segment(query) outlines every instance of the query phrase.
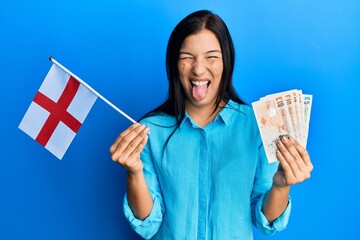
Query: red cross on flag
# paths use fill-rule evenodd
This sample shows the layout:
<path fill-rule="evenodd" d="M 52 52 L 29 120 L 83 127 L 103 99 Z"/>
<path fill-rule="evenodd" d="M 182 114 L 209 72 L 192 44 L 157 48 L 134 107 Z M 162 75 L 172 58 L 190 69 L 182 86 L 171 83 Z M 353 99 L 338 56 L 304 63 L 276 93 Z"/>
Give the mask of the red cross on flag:
<path fill-rule="evenodd" d="M 71 75 L 54 63 L 51 68 L 21 122 L 19 128 L 43 146 L 58 158 L 62 158 L 81 126 L 96 100 L 97 96 L 85 86 L 78 81 Z"/>

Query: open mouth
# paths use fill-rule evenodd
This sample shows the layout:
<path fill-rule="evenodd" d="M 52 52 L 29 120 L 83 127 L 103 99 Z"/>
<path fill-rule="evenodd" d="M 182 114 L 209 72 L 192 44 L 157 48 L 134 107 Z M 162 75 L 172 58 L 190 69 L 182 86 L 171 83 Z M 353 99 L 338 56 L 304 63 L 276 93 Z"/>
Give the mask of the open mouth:
<path fill-rule="evenodd" d="M 191 85 L 192 87 L 196 86 L 201 87 L 205 85 L 206 85 L 207 88 L 210 84 L 210 81 L 209 80 L 203 81 L 197 81 L 193 80 L 191 81 Z"/>
<path fill-rule="evenodd" d="M 196 100 L 200 100 L 204 98 L 207 92 L 208 86 L 210 85 L 210 81 L 208 80 L 200 80 L 202 81 L 191 80 L 192 94 L 193 98 Z"/>

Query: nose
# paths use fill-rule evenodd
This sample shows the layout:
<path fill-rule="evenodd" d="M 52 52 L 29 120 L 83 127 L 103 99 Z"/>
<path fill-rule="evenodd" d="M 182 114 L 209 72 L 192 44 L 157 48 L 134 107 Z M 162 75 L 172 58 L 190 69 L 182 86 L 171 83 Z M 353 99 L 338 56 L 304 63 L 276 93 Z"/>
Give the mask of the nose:
<path fill-rule="evenodd" d="M 206 66 L 203 60 L 196 59 L 198 60 L 194 61 L 192 69 L 193 74 L 197 75 L 195 76 L 200 76 L 206 72 Z"/>

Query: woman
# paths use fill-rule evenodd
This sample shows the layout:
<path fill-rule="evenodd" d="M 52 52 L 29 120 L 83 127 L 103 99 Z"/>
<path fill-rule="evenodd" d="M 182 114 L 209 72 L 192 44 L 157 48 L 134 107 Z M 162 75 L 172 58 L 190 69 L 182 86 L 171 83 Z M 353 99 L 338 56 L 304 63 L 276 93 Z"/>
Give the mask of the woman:
<path fill-rule="evenodd" d="M 143 117 L 141 124 L 134 124 L 120 134 L 110 149 L 112 159 L 125 167 L 127 171 L 127 193 L 124 199 L 124 212 L 133 229 L 145 238 L 162 239 L 252 239 L 252 223 L 265 234 L 272 234 L 285 228 L 287 224 L 291 206 L 289 194 L 290 186 L 309 178 L 312 167 L 307 151 L 291 137 L 282 137 L 278 144 L 277 156 L 280 163 L 268 164 L 252 109 L 239 98 L 233 88 L 232 77 L 234 62 L 234 49 L 231 37 L 225 24 L 220 17 L 208 11 L 198 11 L 187 16 L 175 27 L 168 42 L 166 58 L 166 67 L 169 83 L 168 99 L 160 106 Z"/>

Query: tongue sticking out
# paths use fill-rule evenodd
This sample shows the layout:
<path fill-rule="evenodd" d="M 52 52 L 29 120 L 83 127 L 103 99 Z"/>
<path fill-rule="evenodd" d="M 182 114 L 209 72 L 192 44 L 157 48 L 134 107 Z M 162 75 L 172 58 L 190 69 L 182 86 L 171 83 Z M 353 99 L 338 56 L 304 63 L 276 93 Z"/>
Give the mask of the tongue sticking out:
<path fill-rule="evenodd" d="M 198 85 L 200 86 L 195 85 L 193 86 L 192 91 L 193 98 L 198 101 L 204 98 L 206 94 L 207 86 L 206 84 L 202 85 Z"/>

